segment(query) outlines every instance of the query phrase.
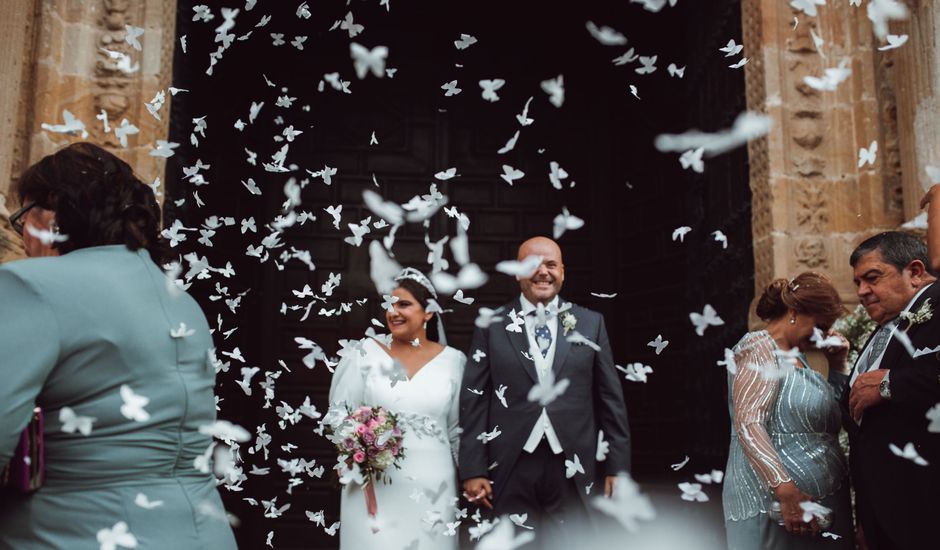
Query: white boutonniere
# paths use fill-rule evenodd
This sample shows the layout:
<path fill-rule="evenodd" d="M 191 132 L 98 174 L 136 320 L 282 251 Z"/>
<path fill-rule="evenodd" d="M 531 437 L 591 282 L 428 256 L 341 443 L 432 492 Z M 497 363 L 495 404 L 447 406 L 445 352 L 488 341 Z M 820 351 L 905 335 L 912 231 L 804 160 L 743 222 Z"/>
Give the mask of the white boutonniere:
<path fill-rule="evenodd" d="M 563 335 L 567 336 L 569 332 L 576 328 L 577 320 L 573 314 L 568 311 L 564 311 L 559 318 L 563 328 Z"/>
<path fill-rule="evenodd" d="M 928 297 L 916 312 L 905 311 L 900 314 L 900 318 L 908 323 L 908 326 L 906 330 L 910 329 L 913 325 L 925 323 L 932 318 L 933 312 L 929 297 Z"/>

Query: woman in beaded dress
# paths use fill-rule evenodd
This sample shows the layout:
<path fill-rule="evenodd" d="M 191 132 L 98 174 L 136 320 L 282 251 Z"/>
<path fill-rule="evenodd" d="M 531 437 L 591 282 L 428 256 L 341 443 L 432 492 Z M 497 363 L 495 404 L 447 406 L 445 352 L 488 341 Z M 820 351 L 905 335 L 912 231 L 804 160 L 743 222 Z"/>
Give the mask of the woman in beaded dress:
<path fill-rule="evenodd" d="M 457 550 L 457 519 L 456 460 L 459 437 L 458 398 L 466 357 L 462 352 L 446 345 L 442 327 L 432 306 L 437 296 L 429 280 L 417 270 L 407 267 L 396 278 L 397 288 L 390 294 L 396 299 L 385 313 L 389 337 L 366 338 L 347 346 L 342 352 L 330 389 L 330 412 L 324 422 L 330 424 L 335 415 L 344 416 L 347 408 L 380 406 L 398 414 L 403 430 L 404 457 L 399 468 L 387 470 L 391 484 L 374 483 L 377 510 L 375 518 L 369 516 L 361 484 L 346 482 L 341 499 L 340 548 L 346 550 L 381 548 L 391 550 Z"/>
<path fill-rule="evenodd" d="M 791 281 L 779 278 L 766 288 L 756 308 L 757 315 L 767 322 L 767 329 L 748 333 L 734 347 L 734 366 L 729 366 L 728 387 L 732 432 L 723 493 L 723 505 L 729 550 L 784 549 L 852 549 L 854 544 L 846 462 L 838 441 L 842 418 L 837 399 L 845 385 L 848 342 L 840 335 L 830 332 L 830 327 L 844 311 L 838 294 L 827 276 L 807 271 Z M 828 380 L 809 366 L 802 352 L 815 347 L 814 337 L 839 343 L 822 349 L 830 362 Z M 822 529 L 816 516 L 804 522 L 804 509 L 810 501 L 829 508 L 832 524 Z M 770 512 L 778 501 L 780 525 Z"/>

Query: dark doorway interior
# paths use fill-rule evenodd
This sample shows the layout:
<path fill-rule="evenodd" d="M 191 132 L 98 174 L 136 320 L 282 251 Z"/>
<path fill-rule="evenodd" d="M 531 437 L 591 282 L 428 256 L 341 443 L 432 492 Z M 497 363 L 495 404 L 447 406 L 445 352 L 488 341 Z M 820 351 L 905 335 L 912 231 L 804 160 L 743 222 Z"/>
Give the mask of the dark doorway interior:
<path fill-rule="evenodd" d="M 239 348 L 246 359 L 218 377 L 221 415 L 252 430 L 263 423 L 273 438 L 269 462 L 243 448 L 246 473 L 252 464 L 272 468 L 268 476 L 249 476 L 243 491 L 224 494 L 229 509 L 242 520 L 238 532 L 243 548 L 260 548 L 271 530 L 278 548 L 334 548 L 337 540 L 312 527 L 303 511 L 325 510 L 328 524 L 338 519 L 338 494 L 329 472 L 286 493 L 287 478 L 276 465 L 276 458 L 314 458 L 329 469 L 334 457 L 310 420 L 281 430 L 275 408 L 281 400 L 295 407 L 308 396 L 323 410 L 331 374 L 320 364 L 312 371 L 303 367 L 295 336 L 312 339 L 333 355 L 341 338 L 358 338 L 381 311 L 368 275 L 368 241 L 388 232 L 374 229 L 360 248 L 343 243 L 350 225 L 371 214 L 362 206 L 361 189 L 370 188 L 399 203 L 427 191 L 432 181 L 469 220 L 472 258 L 492 275 L 488 285 L 466 293 L 477 299 L 472 307 L 446 300 L 448 337 L 455 348 L 467 347 L 477 306 L 499 306 L 519 292 L 514 280 L 492 270 L 497 261 L 513 258 L 519 241 L 547 232 L 564 205 L 587 224 L 561 237 L 567 270 L 564 297 L 604 313 L 618 365 L 639 361 L 655 368 L 645 385 L 623 381 L 633 434 L 634 476 L 642 482 L 680 481 L 692 477 L 688 469 L 675 474 L 669 466 L 688 456 L 697 472 L 723 466 L 728 434 L 724 371 L 715 363 L 745 329 L 753 275 L 746 151 L 740 149 L 707 162 L 704 175 L 681 170 L 676 155 L 659 154 L 651 145 L 657 133 L 726 128 L 745 107 L 743 73 L 717 50 L 732 38 L 741 43 L 739 1 L 682 2 L 655 15 L 627 2 L 461 1 L 392 1 L 389 13 L 376 2 L 310 2 L 310 20 L 297 17 L 297 2 L 264 2 L 238 15 L 232 34 L 252 36 L 234 43 L 206 76 L 215 28 L 223 21 L 216 4 L 212 22 L 193 21 L 193 0 L 179 0 L 178 34 L 187 38 L 186 54 L 177 40 L 173 86 L 189 90 L 172 99 L 171 140 L 182 144 L 167 165 L 167 218 L 198 228 L 210 215 L 255 218 L 260 233 L 243 235 L 238 225 L 219 229 L 211 248 L 196 243 L 197 233 L 178 247 L 180 254 L 195 251 L 220 268 L 231 261 L 236 277 L 196 281 L 191 290 L 204 307 L 212 325 L 221 314 L 223 330 L 239 327 L 229 338 L 215 334 L 220 352 Z M 318 219 L 287 230 L 281 241 L 312 254 L 314 272 L 294 259 L 278 270 L 276 250 L 265 264 L 244 252 L 267 234 L 262 225 L 278 214 L 287 178 L 307 178 L 302 207 Z M 329 310 L 351 302 L 351 310 L 338 317 L 318 316 L 319 304 L 305 322 L 300 311 L 281 313 L 282 307 L 308 303 L 292 294 L 307 284 L 317 293 L 331 272 L 342 274 L 342 284 L 322 306 Z M 388 67 L 398 69 L 393 78 L 355 78 L 348 42 L 389 46 Z M 411 225 L 400 230 L 393 250 L 401 263 L 428 270 L 424 227 Z M 261 167 L 284 143 L 273 140 L 290 126 L 303 132 L 290 145 L 286 164 L 299 167 L 294 174 L 270 173 Z M 727 323 L 696 337 L 687 316 L 710 302 Z M 627 46 L 603 46 L 584 29 L 587 20 L 622 31 L 631 40 Z M 641 55 L 659 55 L 655 74 L 637 75 L 638 61 L 623 67 L 611 63 L 631 46 Z M 551 105 L 539 82 L 564 74 L 565 100 L 561 109 Z M 278 518 L 266 518 L 244 498 L 269 499 L 293 506 Z M 426 228 L 432 242 L 455 233 L 455 221 L 440 213 Z M 557 161 L 577 185 L 557 191 L 548 182 L 549 161 Z M 210 166 L 203 187 L 183 180 L 181 168 L 199 160 Z M 263 408 L 264 392 L 258 385 L 266 371 L 281 372 L 271 408 Z M 327 30 L 350 10 L 365 32 L 352 40 L 345 30 Z M 479 79 L 505 78 L 497 103 L 482 100 Z M 251 397 L 236 384 L 241 366 L 260 366 Z M 338 71 L 353 93 L 317 88 L 325 73 Z M 247 291 L 234 315 L 218 296 L 216 281 L 233 295 Z M 198 147 L 189 144 L 194 118 L 204 117 L 209 126 Z M 265 102 L 255 122 L 240 131 L 232 127 L 238 118 L 247 123 L 251 103 Z M 499 177 L 505 163 L 526 174 L 511 187 Z M 330 186 L 306 173 L 326 166 L 338 169 Z M 532 125 L 521 129 L 515 118 L 530 96 Z M 645 344 L 659 334 L 671 343 L 659 357 Z M 342 223 L 338 231 L 324 208 L 342 204 Z M 464 32 L 479 40 L 462 52 L 452 45 Z M 456 78 L 463 93 L 445 98 L 441 85 Z M 505 156 L 496 152 L 520 128 L 518 145 Z M 460 176 L 441 183 L 433 174 L 455 166 Z M 671 240 L 673 228 L 692 226 L 683 244 Z M 683 79 L 668 76 L 666 65 L 686 66 Z M 264 194 L 252 195 L 240 182 L 252 178 Z M 728 235 L 727 251 L 711 237 L 716 229 Z M 297 98 L 289 108 L 274 106 L 283 94 Z M 298 35 L 308 36 L 301 52 L 289 43 Z M 283 33 L 285 45 L 274 46 L 270 33 Z M 257 154 L 257 165 L 248 164 L 245 148 Z M 253 28 L 263 15 L 273 16 L 264 28 Z M 611 300 L 590 293 L 617 293 Z M 373 130 L 379 145 L 369 145 Z"/>

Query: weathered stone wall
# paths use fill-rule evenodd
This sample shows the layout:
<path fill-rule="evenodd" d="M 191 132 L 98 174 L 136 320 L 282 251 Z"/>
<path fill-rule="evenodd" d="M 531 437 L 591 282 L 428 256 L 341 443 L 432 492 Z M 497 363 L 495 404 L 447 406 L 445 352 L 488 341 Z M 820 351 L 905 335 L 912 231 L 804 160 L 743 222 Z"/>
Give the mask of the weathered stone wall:
<path fill-rule="evenodd" d="M 884 74 L 892 52 L 880 54 L 865 11 L 843 2 L 831 2 L 820 8 L 818 17 L 810 17 L 777 0 L 742 0 L 745 54 L 752 59 L 745 68 L 749 110 L 770 113 L 776 125 L 767 137 L 749 144 L 753 198 L 753 227 L 755 258 L 755 292 L 757 296 L 773 278 L 793 276 L 808 269 L 830 273 L 846 303 L 857 302 L 848 260 L 852 248 L 866 236 L 880 230 L 898 228 L 911 200 L 907 182 L 902 193 L 901 181 L 909 177 L 900 159 L 905 159 L 905 141 L 914 129 L 900 116 L 895 117 L 894 97 L 910 76 L 897 64 L 894 85 L 885 85 Z M 817 91 L 803 82 L 806 75 L 821 76 L 826 68 L 836 67 L 844 59 L 848 62 L 853 74 L 833 91 Z M 875 164 L 858 168 L 859 150 L 874 141 L 878 141 L 879 149 Z M 909 50 L 933 50 L 934 28 L 932 22 L 917 42 L 906 45 Z M 818 47 L 812 33 L 824 41 Z"/>
<path fill-rule="evenodd" d="M 0 193 L 6 194 L 10 182 L 29 164 L 67 144 L 84 138 L 44 130 L 41 123 L 60 124 L 65 108 L 84 123 L 89 134 L 86 139 L 102 144 L 131 164 L 142 178 L 148 182 L 163 174 L 164 159 L 148 155 L 156 139 L 166 138 L 170 96 L 161 111 L 163 120 L 156 119 L 146 110 L 145 103 L 170 85 L 175 34 L 175 0 L 7 0 L 14 13 L 5 10 L 0 27 L 0 69 L 5 89 L 0 99 L 0 115 L 5 123 L 0 133 Z M 105 134 L 103 123 L 95 117 L 104 111 L 112 130 L 125 118 L 140 129 L 140 134 L 128 136 L 128 148 L 121 147 L 113 132 Z M 0 261 L 17 253 L 18 237 L 8 238 L 6 218 L 0 215 Z M 142 50 L 138 51 L 125 41 L 126 25 L 145 28 L 140 40 Z M 127 54 L 131 58 L 130 71 L 121 68 L 103 49 Z M 8 197 L 7 206 L 10 211 L 18 206 L 13 197 Z"/>

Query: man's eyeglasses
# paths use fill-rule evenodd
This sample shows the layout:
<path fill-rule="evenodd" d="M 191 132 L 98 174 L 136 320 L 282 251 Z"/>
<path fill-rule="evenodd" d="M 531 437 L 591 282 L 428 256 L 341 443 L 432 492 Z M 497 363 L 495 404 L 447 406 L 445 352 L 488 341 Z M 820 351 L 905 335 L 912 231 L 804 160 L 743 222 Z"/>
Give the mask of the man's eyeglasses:
<path fill-rule="evenodd" d="M 21 236 L 23 236 L 25 223 L 23 219 L 28 211 L 37 206 L 37 202 L 29 202 L 12 214 L 9 221 L 13 229 Z"/>

